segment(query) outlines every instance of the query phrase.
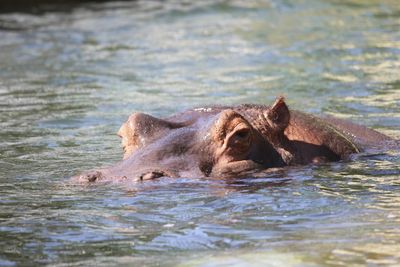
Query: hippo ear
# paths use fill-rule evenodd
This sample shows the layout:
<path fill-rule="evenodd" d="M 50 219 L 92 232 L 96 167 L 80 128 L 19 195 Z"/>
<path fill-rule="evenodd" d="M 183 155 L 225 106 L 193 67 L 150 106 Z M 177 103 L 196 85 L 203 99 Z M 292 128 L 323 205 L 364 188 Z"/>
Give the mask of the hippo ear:
<path fill-rule="evenodd" d="M 271 126 L 274 130 L 279 131 L 283 131 L 288 126 L 290 119 L 290 112 L 284 100 L 284 96 L 283 98 L 282 96 L 277 98 L 271 107 L 270 106 L 266 112 L 266 115 L 271 124 Z"/>

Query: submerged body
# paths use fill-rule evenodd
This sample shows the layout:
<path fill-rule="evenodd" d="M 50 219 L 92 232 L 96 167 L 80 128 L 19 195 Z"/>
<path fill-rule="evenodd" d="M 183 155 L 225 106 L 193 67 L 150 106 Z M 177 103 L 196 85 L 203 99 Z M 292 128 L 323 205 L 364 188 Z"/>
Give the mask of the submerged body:
<path fill-rule="evenodd" d="M 290 111 L 282 98 L 278 98 L 272 106 L 254 105 L 242 105 L 234 107 L 212 107 L 189 110 L 164 119 L 159 119 L 143 113 L 133 113 L 117 133 L 122 139 L 124 151 L 123 160 L 114 166 L 88 172 L 74 177 L 78 181 L 91 182 L 102 180 L 128 180 L 133 181 L 153 179 L 164 176 L 173 177 L 238 177 L 271 168 L 334 161 L 345 159 L 351 154 L 360 152 L 367 146 L 380 144 L 392 140 L 388 137 L 368 128 L 335 118 L 322 118 L 296 111 Z"/>

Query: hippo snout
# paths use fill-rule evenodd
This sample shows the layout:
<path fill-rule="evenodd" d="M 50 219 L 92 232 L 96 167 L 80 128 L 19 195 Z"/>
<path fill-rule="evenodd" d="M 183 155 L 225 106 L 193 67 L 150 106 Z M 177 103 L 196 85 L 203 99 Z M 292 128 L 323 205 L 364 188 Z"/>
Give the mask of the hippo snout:
<path fill-rule="evenodd" d="M 80 183 L 88 183 L 114 181 L 123 181 L 127 180 L 134 181 L 138 181 L 151 180 L 163 177 L 173 177 L 177 176 L 171 173 L 171 172 L 159 170 L 155 170 L 140 172 L 136 175 L 114 175 L 110 173 L 106 170 L 92 170 L 73 177 L 72 176 L 71 180 Z"/>
<path fill-rule="evenodd" d="M 162 177 L 171 177 L 171 175 L 166 172 L 162 171 L 151 171 L 149 172 L 143 173 L 143 174 L 139 176 L 139 180 L 150 180 Z"/>

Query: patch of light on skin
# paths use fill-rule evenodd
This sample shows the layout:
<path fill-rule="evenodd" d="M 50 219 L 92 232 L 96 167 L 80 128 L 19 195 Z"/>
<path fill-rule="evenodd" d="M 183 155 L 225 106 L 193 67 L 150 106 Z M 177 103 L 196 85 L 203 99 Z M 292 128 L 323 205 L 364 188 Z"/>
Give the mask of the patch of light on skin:
<path fill-rule="evenodd" d="M 207 131 L 206 135 L 203 136 L 203 139 L 204 141 L 209 138 L 211 134 L 208 132 Z"/>
<path fill-rule="evenodd" d="M 132 121 L 129 120 L 129 127 L 130 129 L 134 129 L 134 125 Z"/>
<path fill-rule="evenodd" d="M 347 131 L 344 131 L 344 133 L 354 138 L 357 138 L 357 136 Z"/>
<path fill-rule="evenodd" d="M 212 112 L 212 108 L 198 108 L 194 109 L 194 111 L 205 112 Z"/>
<path fill-rule="evenodd" d="M 140 143 L 143 145 L 145 145 L 145 138 L 141 136 L 139 136 Z"/>

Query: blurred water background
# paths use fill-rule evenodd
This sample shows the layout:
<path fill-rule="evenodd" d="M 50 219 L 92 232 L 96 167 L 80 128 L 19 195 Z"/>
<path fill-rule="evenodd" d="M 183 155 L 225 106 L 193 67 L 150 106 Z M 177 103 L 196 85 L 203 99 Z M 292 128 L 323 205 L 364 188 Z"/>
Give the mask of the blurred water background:
<path fill-rule="evenodd" d="M 162 117 L 192 107 L 212 104 L 271 103 L 277 95 L 284 95 L 292 108 L 318 114 L 330 114 L 366 125 L 400 139 L 400 1 L 358 0 L 260 0 L 169 1 L 141 1 L 70 3 L 34 6 L 23 3 L 17 9 L 3 3 L 0 12 L 0 266 L 42 265 L 63 266 L 332 266 L 400 266 L 400 151 L 392 150 L 360 156 L 354 161 L 288 169 L 281 175 L 228 182 L 203 179 L 162 179 L 145 183 L 90 186 L 74 186 L 67 183 L 68 177 L 80 171 L 114 163 L 122 158 L 121 142 L 115 133 L 131 112 L 139 111 Z"/>

